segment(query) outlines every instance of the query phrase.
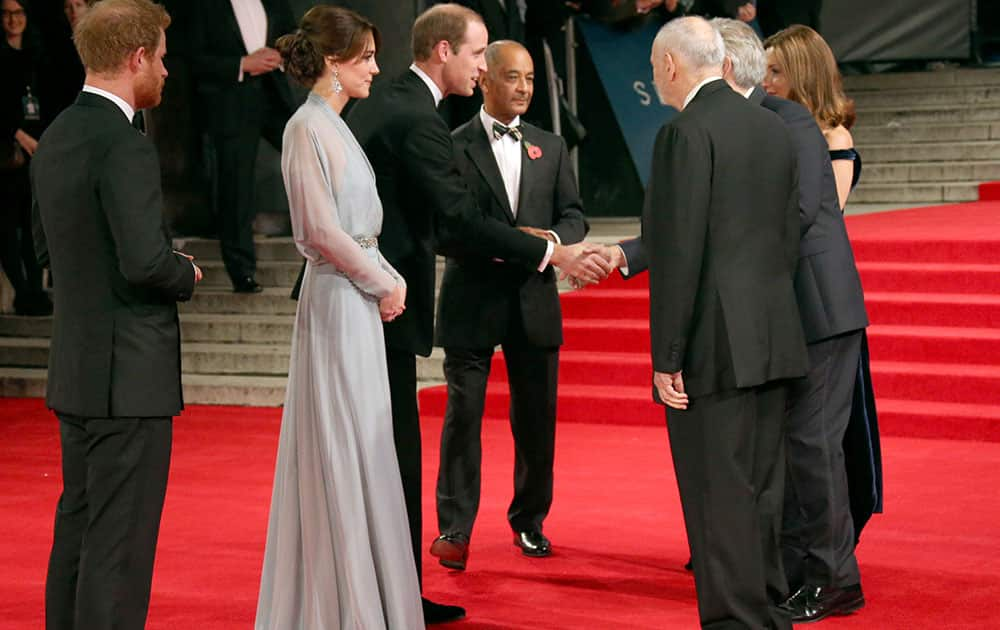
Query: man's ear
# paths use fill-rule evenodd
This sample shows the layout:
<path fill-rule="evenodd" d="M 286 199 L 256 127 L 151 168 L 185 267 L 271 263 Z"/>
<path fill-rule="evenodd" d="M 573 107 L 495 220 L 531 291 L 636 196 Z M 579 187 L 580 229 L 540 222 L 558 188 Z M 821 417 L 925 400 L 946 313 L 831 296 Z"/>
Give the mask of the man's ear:
<path fill-rule="evenodd" d="M 733 68 L 733 64 L 731 59 L 727 54 L 724 58 L 722 69 L 722 74 L 723 78 L 727 78 L 731 75 Z"/>
<path fill-rule="evenodd" d="M 451 55 L 453 51 L 452 50 L 450 44 L 447 40 L 441 40 L 433 47 L 433 55 L 436 56 L 441 63 L 445 63 Z"/>
<path fill-rule="evenodd" d="M 143 46 L 132 52 L 127 59 L 127 65 L 130 72 L 135 73 L 141 72 L 148 61 L 146 54 L 146 50 Z"/>

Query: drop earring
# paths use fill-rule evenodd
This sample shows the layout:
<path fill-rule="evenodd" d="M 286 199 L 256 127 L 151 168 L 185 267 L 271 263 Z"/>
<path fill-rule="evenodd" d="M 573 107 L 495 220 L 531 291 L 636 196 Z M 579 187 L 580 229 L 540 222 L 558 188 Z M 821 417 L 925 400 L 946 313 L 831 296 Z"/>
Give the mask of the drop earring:
<path fill-rule="evenodd" d="M 338 70 L 334 69 L 333 73 L 333 77 L 332 86 L 334 93 L 339 95 L 343 90 L 342 84 L 339 79 Z"/>

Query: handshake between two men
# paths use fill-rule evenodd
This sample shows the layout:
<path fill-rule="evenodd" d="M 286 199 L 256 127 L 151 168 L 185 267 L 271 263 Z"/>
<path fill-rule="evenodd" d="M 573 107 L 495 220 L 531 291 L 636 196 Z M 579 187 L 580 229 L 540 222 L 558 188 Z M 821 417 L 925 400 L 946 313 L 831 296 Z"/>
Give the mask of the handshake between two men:
<path fill-rule="evenodd" d="M 561 245 L 556 239 L 553 232 L 538 228 L 522 226 L 518 228 L 526 233 L 557 243 L 550 262 L 560 269 L 560 279 L 568 278 L 572 287 L 579 288 L 591 284 L 595 284 L 605 279 L 615 269 L 625 265 L 625 255 L 618 245 L 604 245 L 596 243 L 584 242 L 571 245 Z"/>

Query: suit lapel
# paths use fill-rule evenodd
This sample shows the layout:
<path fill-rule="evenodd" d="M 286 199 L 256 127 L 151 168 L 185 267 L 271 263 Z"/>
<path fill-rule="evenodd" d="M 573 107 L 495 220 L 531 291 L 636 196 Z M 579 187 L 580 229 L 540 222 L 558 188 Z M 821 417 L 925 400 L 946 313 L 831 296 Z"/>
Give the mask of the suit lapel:
<path fill-rule="evenodd" d="M 513 214 L 499 168 L 480 118 L 478 113 L 466 130 L 467 138 L 466 153 L 479 171 L 503 209 L 510 222 L 515 224 L 515 218 Z M 524 179 L 522 174 L 522 189 Z"/>
<path fill-rule="evenodd" d="M 245 50 L 246 46 L 236 17 L 235 11 L 232 6 L 231 0 L 216 0 L 219 11 L 219 16 L 224 22 L 230 33 L 235 39 L 241 49 Z M 254 51 L 246 51 L 249 54 Z"/>
<path fill-rule="evenodd" d="M 521 164 L 521 173 L 519 190 L 518 195 L 518 220 L 524 218 L 528 208 L 527 200 L 530 199 L 531 192 L 535 182 L 539 165 L 533 163 L 534 161 L 529 159 L 527 155 L 527 151 L 523 145 L 519 149 Z M 533 132 L 529 126 L 523 123 L 521 124 L 522 133 L 522 137 L 531 144 L 538 145 Z"/>

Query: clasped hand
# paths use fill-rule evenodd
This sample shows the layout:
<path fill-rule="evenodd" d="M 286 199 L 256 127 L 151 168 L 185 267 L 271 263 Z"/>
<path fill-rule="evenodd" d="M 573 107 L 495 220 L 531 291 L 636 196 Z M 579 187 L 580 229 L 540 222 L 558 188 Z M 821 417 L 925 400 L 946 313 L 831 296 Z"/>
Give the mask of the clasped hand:
<path fill-rule="evenodd" d="M 403 283 L 398 283 L 391 293 L 384 297 L 379 302 L 379 310 L 382 321 L 389 322 L 401 315 L 405 309 L 406 287 Z"/>

